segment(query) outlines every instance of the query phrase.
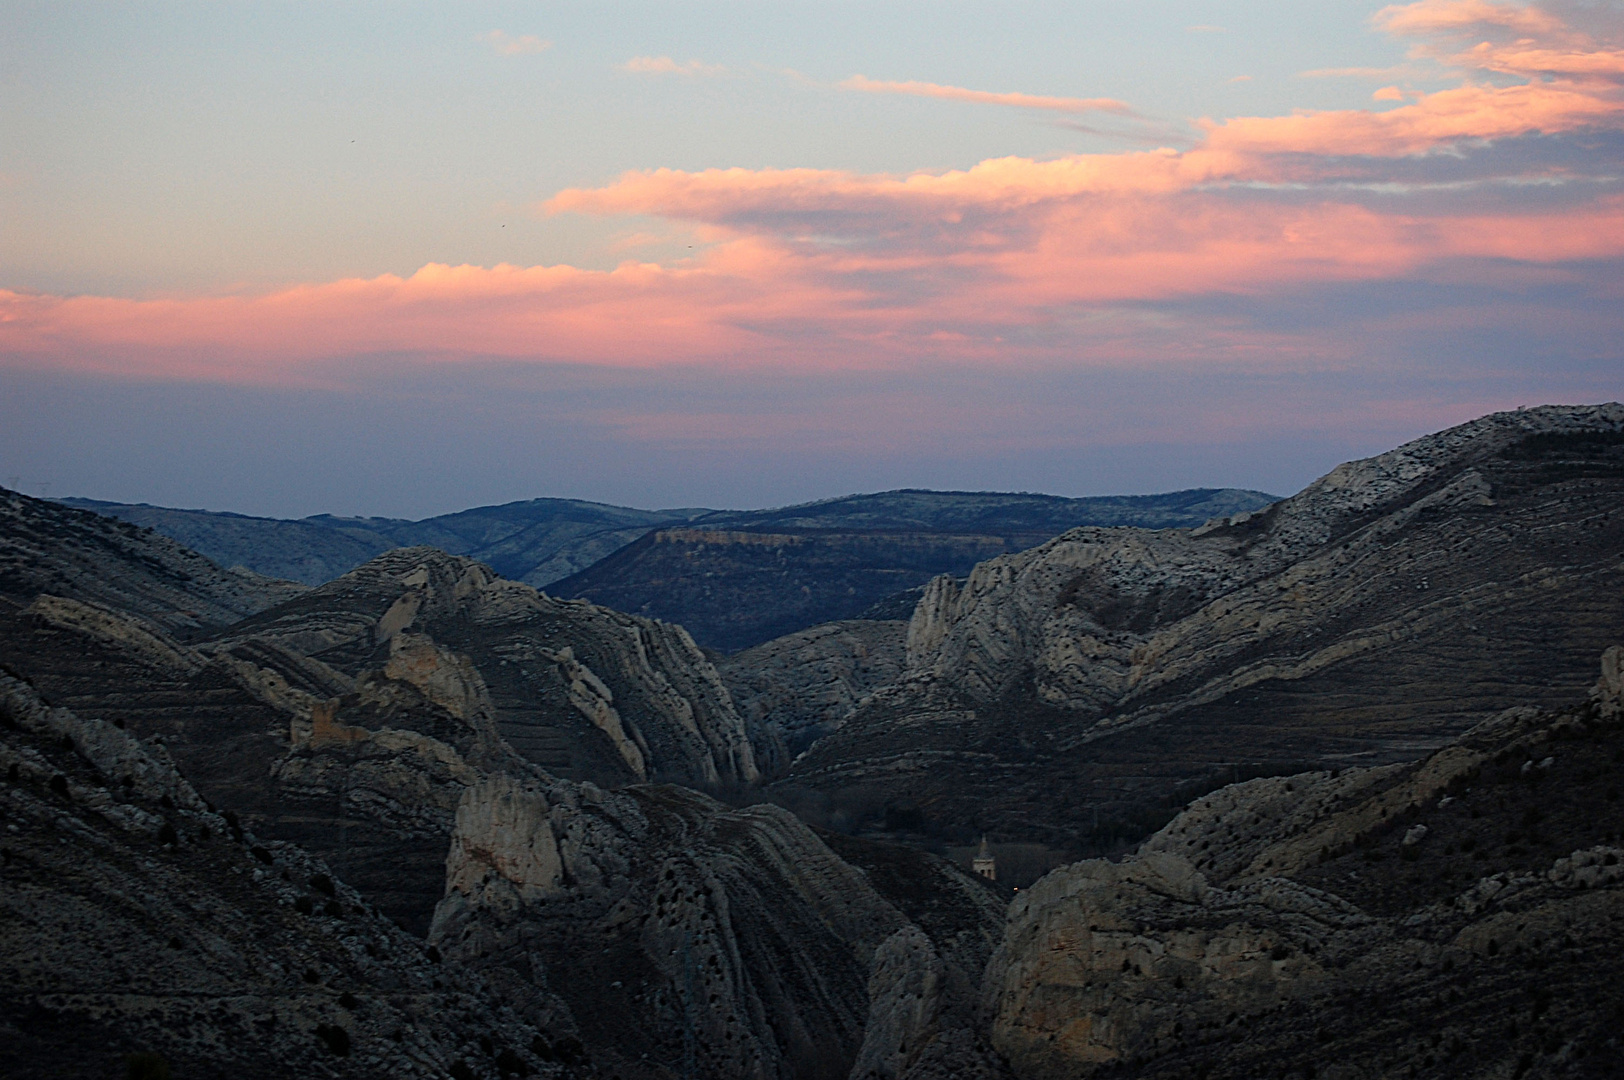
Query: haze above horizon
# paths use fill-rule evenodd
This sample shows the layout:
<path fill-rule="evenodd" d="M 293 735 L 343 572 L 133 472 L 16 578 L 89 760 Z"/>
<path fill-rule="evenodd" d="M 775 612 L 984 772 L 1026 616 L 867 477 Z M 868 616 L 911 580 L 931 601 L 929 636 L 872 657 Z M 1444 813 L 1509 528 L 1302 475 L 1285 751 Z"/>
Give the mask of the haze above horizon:
<path fill-rule="evenodd" d="M 635 506 L 782 506 L 850 492 L 911 487 L 1094 495 L 1232 486 L 1290 494 L 1337 464 L 1499 408 L 1616 398 L 1624 364 L 1624 10 L 1617 0 L 1265 3 L 1088 3 L 559 5 L 6 3 L 0 10 L 0 470 L 30 492 L 290 517 L 326 512 L 414 518 L 543 495 Z"/>

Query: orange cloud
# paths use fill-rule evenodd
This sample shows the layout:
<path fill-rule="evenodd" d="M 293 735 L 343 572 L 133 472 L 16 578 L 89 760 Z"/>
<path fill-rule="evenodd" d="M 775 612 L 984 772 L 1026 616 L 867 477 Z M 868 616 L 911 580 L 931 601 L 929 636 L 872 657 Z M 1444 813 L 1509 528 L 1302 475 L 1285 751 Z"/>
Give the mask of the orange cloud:
<path fill-rule="evenodd" d="M 497 29 L 481 35 L 477 39 L 487 42 L 498 54 L 508 56 L 532 54 L 538 54 L 552 48 L 552 42 L 533 35 L 522 35 L 515 37 L 506 34 L 503 30 Z"/>
<path fill-rule="evenodd" d="M 919 81 L 881 81 L 869 79 L 861 75 L 854 75 L 839 84 L 842 88 L 864 92 L 929 97 L 950 100 L 1073 113 L 1102 112 L 1130 114 L 1132 110 L 1123 102 L 1109 98 L 1078 98 L 1045 96 L 1008 92 L 989 92 Z"/>
<path fill-rule="evenodd" d="M 1450 204 L 1403 201 L 1406 186 L 1425 187 L 1429 167 L 1470 168 L 1476 148 L 1492 142 L 1619 128 L 1624 106 L 1612 81 L 1617 50 L 1573 31 L 1542 10 L 1463 0 L 1426 1 L 1380 12 L 1378 22 L 1395 33 L 1453 36 L 1483 28 L 1526 36 L 1463 54 L 1497 79 L 1424 94 L 1388 110 L 1351 109 L 1207 122 L 1192 149 L 986 160 L 966 169 L 895 176 L 822 169 L 657 169 L 627 173 L 605 187 L 561 190 L 543 205 L 546 212 L 657 217 L 706 241 L 699 254 L 672 266 L 630 261 L 607 273 L 568 267 L 426 265 L 415 273 L 300 286 L 261 296 L 157 300 L 0 294 L 0 354 L 15 363 L 54 363 L 258 379 L 290 362 L 390 351 L 651 366 L 721 359 L 742 363 L 860 365 L 924 356 L 1000 362 L 1047 349 L 1076 357 L 1087 343 L 1077 312 L 1222 293 L 1259 295 L 1321 283 L 1397 280 L 1455 260 L 1502 260 L 1524 268 L 1624 258 L 1624 199 L 1608 167 L 1559 204 L 1529 202 L 1525 179 L 1563 180 L 1576 159 L 1492 159 L 1472 182 L 1501 192 L 1492 200 L 1452 194 Z M 854 88 L 1077 111 L 1121 106 L 1112 99 L 1054 99 L 865 80 Z M 1353 160 L 1359 177 L 1389 189 L 1378 201 L 1346 183 Z M 642 58 L 651 73 L 682 67 L 668 58 Z"/>
<path fill-rule="evenodd" d="M 640 56 L 631 59 L 620 65 L 620 69 L 629 73 L 642 74 L 671 74 L 687 76 L 712 76 L 722 74 L 727 70 L 721 65 L 707 64 L 695 59 L 680 64 L 668 56 Z"/>

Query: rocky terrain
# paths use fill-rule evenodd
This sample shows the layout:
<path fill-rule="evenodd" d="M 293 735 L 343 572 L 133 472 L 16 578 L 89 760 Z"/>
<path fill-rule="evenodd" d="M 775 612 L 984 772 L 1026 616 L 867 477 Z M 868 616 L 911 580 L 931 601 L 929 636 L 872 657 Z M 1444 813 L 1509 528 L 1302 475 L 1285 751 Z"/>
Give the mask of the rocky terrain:
<path fill-rule="evenodd" d="M 222 626 L 184 621 L 186 641 L 159 622 L 163 606 L 138 593 L 153 619 L 74 595 L 12 593 L 0 614 L 7 839 L 0 895 L 10 914 L 4 937 L 8 1068 L 106 1076 L 125 1054 L 158 1054 L 181 1075 L 477 1076 L 582 1073 L 631 1077 L 1003 1076 L 976 1020 L 980 975 L 1001 931 L 1002 897 L 933 855 L 844 838 L 823 838 L 778 806 L 727 807 L 691 786 L 738 790 L 757 779 L 749 737 L 715 671 L 681 629 L 543 595 L 469 560 L 422 548 L 391 551 L 336 581 Z M 28 500 L 34 537 L 65 529 L 132 538 L 125 547 L 102 545 L 104 578 L 129 581 L 170 542 L 70 508 Z M 40 581 L 44 543 L 14 560 Z M 197 573 L 200 590 L 233 579 Z"/>
<path fill-rule="evenodd" d="M 416 521 L 388 518 L 321 515 L 295 520 L 69 498 L 59 502 L 152 529 L 183 544 L 225 567 L 241 566 L 265 575 L 319 586 L 393 548 L 426 545 L 484 562 L 502 575 L 539 587 L 577 572 L 659 526 L 682 523 L 708 510 L 647 511 L 567 499 L 539 499 L 479 508 Z"/>
<path fill-rule="evenodd" d="M 1201 489 L 1161 495 L 1068 499 L 1051 496 L 905 490 L 835 499 L 781 510 L 710 513 L 680 527 L 659 529 L 581 572 L 549 585 L 550 592 L 684 625 L 701 645 L 728 653 L 828 622 L 861 618 L 877 603 L 923 584 L 937 574 L 964 575 L 984 559 L 1032 547 L 1069 528 L 1082 524 L 1195 525 L 1215 515 L 1259 509 L 1274 497 L 1250 491 Z"/>
<path fill-rule="evenodd" d="M 834 622 L 793 633 L 717 661 L 717 668 L 743 718 L 756 729 L 770 731 L 792 757 L 804 751 L 816 740 L 835 731 L 863 698 L 880 687 L 897 682 L 905 672 L 906 621 L 866 619 Z M 766 762 L 768 774 L 782 772 L 789 761 Z"/>
<path fill-rule="evenodd" d="M 545 593 L 434 547 L 396 547 L 317 589 L 226 570 L 136 525 L 6 493 L 0 523 L 0 1073 L 75 1076 L 225 1076 L 753 1078 L 1482 1077 L 1605 1076 L 1616 1072 L 1624 860 L 1624 621 L 1624 406 L 1502 413 L 1342 467 L 1283 504 L 1185 529 L 1082 529 L 926 584 L 904 622 L 883 606 L 715 659 L 679 626 Z M 972 877 L 926 849 L 959 851 L 983 830 L 1042 871 L 1064 850 L 1114 853 L 1061 867 L 1019 892 Z"/>
<path fill-rule="evenodd" d="M 1040 495 L 903 491 L 847 497 L 776 510 L 736 511 L 685 509 L 651 511 L 566 499 L 538 499 L 473 509 L 417 521 L 318 515 L 296 521 L 74 498 L 58 501 L 156 531 L 224 566 L 311 585 L 323 584 L 395 547 L 429 546 L 481 562 L 507 578 L 542 588 L 570 578 L 657 529 L 694 524 L 719 537 L 734 531 L 829 534 L 810 548 L 790 542 L 789 561 L 809 556 L 817 563 L 785 576 L 775 563 L 770 580 L 746 585 L 778 613 L 761 616 L 740 642 L 752 644 L 835 617 L 855 617 L 875 601 L 943 572 L 965 573 L 979 559 L 1029 546 L 1079 524 L 1186 525 L 1263 506 L 1274 498 L 1257 492 L 1203 489 L 1160 495 L 1071 499 Z M 650 581 L 642 562 L 623 560 L 598 576 L 555 589 L 560 596 L 588 596 L 615 608 L 684 623 L 708 646 L 731 649 L 741 646 L 718 625 L 712 603 L 743 583 L 718 581 L 717 566 L 687 570 L 711 577 L 697 595 L 672 580 Z M 800 593 L 804 585 L 819 595 L 810 604 Z M 826 573 L 846 576 L 830 585 L 819 580 Z M 846 536 L 871 532 L 887 533 L 887 538 Z"/>
<path fill-rule="evenodd" d="M 1614 647 L 1604 655 L 1602 679 L 1582 707 L 1552 713 L 1512 708 L 1416 763 L 1252 780 L 1203 797 L 1121 863 L 1091 860 L 1053 872 L 1012 904 L 1003 943 L 987 971 L 986 1006 L 994 1043 L 1020 1077 L 1394 1077 L 1614 1076 L 1619 1068 L 1624 932 L 1624 696 L 1624 648 Z"/>
<path fill-rule="evenodd" d="M 557 1003 L 542 1027 L 520 1018 L 475 972 L 442 962 L 439 952 L 398 928 L 322 863 L 294 846 L 255 837 L 232 813 L 217 814 L 177 771 L 161 745 L 138 739 L 112 724 L 47 707 L 29 685 L 0 673 L 0 951 L 5 979 L 0 995 L 0 1074 L 18 1077 L 156 1076 L 159 1062 L 183 1077 L 451 1077 L 570 1074 L 585 1057 L 565 1007 Z"/>
<path fill-rule="evenodd" d="M 1289 500 L 1192 529 L 1077 529 L 1034 549 L 982 562 L 963 583 L 945 576 L 932 581 L 909 623 L 906 677 L 872 693 L 836 731 L 813 745 L 781 783 L 830 793 L 876 791 L 911 804 L 929 826 L 963 838 L 988 829 L 1001 838 L 1095 849 L 1147 834 L 1200 790 L 1247 776 L 1412 759 L 1508 705 L 1551 706 L 1581 690 L 1596 654 L 1616 637 L 1624 611 L 1624 405 L 1532 409 L 1490 416 L 1337 469 Z"/>
<path fill-rule="evenodd" d="M 0 488 L 0 597 L 10 598 L 13 605 L 43 593 L 68 596 L 130 612 L 183 635 L 231 622 L 302 592 L 296 583 L 268 579 L 251 572 L 223 570 L 196 552 L 148 529 L 126 523 L 111 523 L 97 514 L 70 510 Z"/>

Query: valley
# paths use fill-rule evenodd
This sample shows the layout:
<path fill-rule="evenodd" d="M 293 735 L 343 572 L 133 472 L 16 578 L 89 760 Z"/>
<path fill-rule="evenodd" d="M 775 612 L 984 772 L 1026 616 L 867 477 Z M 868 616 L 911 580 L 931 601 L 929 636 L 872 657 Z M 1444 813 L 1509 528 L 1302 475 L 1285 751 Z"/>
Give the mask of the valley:
<path fill-rule="evenodd" d="M 1334 470 L 1289 499 L 1218 490 L 1098 500 L 902 491 L 761 512 L 645 511 L 545 499 L 414 523 L 335 518 L 300 522 L 53 502 L 0 490 L 0 790 L 4 820 L 0 1072 L 104 1076 L 129 1054 L 159 1054 L 177 1076 L 895 1078 L 1608 1076 L 1616 1060 L 1624 882 L 1624 406 L 1606 403 L 1496 413 Z M 174 537 L 186 530 L 215 549 L 256 555 L 211 560 Z M 997 880 L 972 871 L 984 837 Z"/>

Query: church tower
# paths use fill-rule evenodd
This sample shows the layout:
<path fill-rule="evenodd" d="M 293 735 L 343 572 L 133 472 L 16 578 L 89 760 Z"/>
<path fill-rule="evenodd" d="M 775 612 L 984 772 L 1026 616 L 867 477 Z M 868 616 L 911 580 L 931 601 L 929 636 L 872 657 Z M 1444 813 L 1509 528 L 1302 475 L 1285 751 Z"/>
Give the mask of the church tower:
<path fill-rule="evenodd" d="M 974 873 L 991 881 L 997 881 L 996 861 L 985 834 L 983 834 L 979 850 L 972 863 Z"/>

